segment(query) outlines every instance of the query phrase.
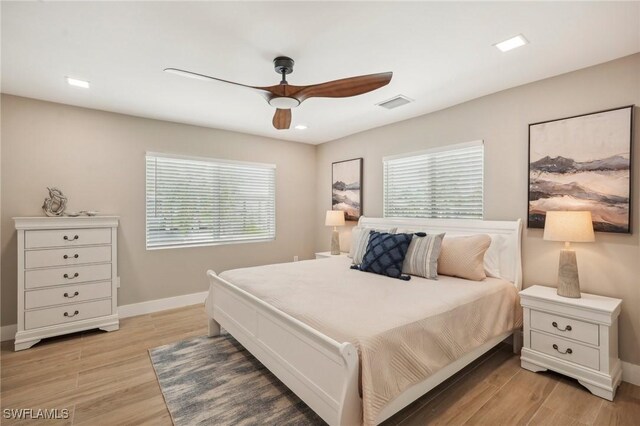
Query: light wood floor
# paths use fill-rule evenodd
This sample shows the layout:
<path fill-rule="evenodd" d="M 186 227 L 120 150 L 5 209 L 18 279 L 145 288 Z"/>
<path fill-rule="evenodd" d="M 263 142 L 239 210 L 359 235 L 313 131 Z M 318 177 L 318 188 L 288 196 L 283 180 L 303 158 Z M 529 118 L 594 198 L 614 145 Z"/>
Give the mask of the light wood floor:
<path fill-rule="evenodd" d="M 46 340 L 26 351 L 12 352 L 12 342 L 3 342 L 0 354 L 0 408 L 67 408 L 71 414 L 67 421 L 31 421 L 38 424 L 90 424 L 95 425 L 136 424 L 170 425 L 171 421 L 152 367 L 147 349 L 206 334 L 206 319 L 202 305 L 189 307 L 121 320 L 121 330 L 110 333 L 94 331 Z M 623 382 L 613 403 L 593 396 L 575 382 L 552 373 L 532 373 L 520 368 L 518 358 L 506 346 L 497 348 L 389 420 L 386 424 L 419 425 L 431 424 L 554 425 L 640 425 L 640 388 Z M 0 419 L 1 424 L 17 424 L 21 422 Z"/>

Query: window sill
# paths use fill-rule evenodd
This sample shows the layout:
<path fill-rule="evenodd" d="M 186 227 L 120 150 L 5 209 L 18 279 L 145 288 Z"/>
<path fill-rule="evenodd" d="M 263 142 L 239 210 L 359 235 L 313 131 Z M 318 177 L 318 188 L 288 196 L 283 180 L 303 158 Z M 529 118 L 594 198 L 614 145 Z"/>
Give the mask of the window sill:
<path fill-rule="evenodd" d="M 151 251 L 168 249 L 189 248 L 201 247 L 216 246 L 236 244 L 261 243 L 275 241 L 275 237 L 273 238 L 260 239 L 250 240 L 241 240 L 218 242 L 197 243 L 193 244 L 176 244 L 172 245 L 149 247 L 148 245 L 146 248 L 147 251 Z"/>

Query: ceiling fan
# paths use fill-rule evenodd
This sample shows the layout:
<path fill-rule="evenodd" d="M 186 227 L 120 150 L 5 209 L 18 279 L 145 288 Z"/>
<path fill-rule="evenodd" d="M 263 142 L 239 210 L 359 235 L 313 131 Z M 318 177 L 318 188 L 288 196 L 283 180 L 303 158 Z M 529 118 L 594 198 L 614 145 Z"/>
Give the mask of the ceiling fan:
<path fill-rule="evenodd" d="M 291 122 L 291 109 L 297 107 L 305 100 L 313 97 L 342 98 L 355 96 L 370 92 L 386 85 L 390 82 L 393 73 L 389 72 L 351 77 L 313 85 L 301 86 L 290 85 L 286 79 L 286 75 L 293 72 L 294 60 L 284 56 L 273 59 L 275 71 L 283 77 L 278 85 L 262 87 L 246 85 L 176 68 L 166 68 L 164 71 L 187 77 L 205 80 L 212 80 L 244 87 L 255 90 L 265 97 L 268 103 L 276 109 L 272 122 L 276 129 L 289 129 Z"/>

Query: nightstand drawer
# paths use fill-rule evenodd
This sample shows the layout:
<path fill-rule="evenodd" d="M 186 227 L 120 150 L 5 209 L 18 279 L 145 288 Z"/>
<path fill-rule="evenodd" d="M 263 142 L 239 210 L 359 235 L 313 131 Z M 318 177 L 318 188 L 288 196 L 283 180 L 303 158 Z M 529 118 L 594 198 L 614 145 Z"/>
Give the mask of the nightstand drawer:
<path fill-rule="evenodd" d="M 589 347 L 570 340 L 541 333 L 535 331 L 531 331 L 531 349 L 558 358 L 590 368 L 595 370 L 599 370 L 599 350 L 594 348 Z"/>
<path fill-rule="evenodd" d="M 557 315 L 531 309 L 530 317 L 531 328 L 547 332 L 552 334 L 590 344 L 597 346 L 599 343 L 599 329 L 598 325 L 580 320 L 572 319 Z"/>

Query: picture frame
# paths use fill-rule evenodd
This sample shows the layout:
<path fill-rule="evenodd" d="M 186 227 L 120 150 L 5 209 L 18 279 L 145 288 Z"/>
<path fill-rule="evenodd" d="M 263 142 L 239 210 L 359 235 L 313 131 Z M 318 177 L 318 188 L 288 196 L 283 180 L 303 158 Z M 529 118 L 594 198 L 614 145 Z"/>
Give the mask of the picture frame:
<path fill-rule="evenodd" d="M 621 107 L 568 117 L 529 124 L 528 193 L 528 217 L 527 224 L 529 228 L 544 228 L 546 212 L 554 210 L 591 210 L 595 232 L 631 233 L 632 222 L 633 118 L 635 104 Z"/>
<path fill-rule="evenodd" d="M 350 221 L 357 221 L 363 213 L 362 208 L 363 165 L 363 158 L 356 158 L 345 160 L 332 163 L 332 178 L 331 182 L 332 206 L 332 210 L 340 210 L 345 212 L 345 220 Z"/>

